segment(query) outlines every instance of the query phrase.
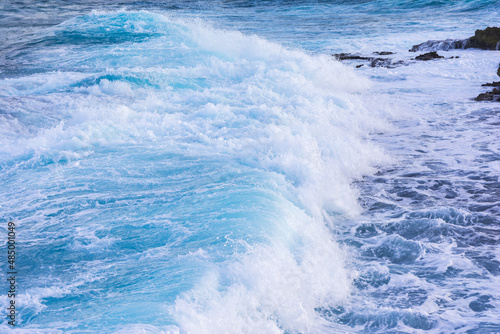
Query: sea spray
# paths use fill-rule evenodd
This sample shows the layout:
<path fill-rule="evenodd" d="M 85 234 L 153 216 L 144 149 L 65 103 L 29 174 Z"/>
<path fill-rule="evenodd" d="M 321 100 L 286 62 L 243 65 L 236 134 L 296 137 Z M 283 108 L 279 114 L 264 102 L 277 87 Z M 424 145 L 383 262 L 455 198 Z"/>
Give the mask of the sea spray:
<path fill-rule="evenodd" d="M 386 129 L 383 110 L 369 106 L 362 96 L 370 87 L 369 81 L 329 57 L 308 55 L 253 36 L 213 28 L 202 21 L 172 18 L 148 11 L 97 12 L 71 19 L 57 26 L 42 30 L 33 37 L 27 67 L 41 67 L 45 70 L 2 80 L 2 107 L 10 112 L 1 116 L 8 131 L 3 133 L 2 163 L 4 175 L 18 175 L 7 179 L 3 212 L 16 215 L 31 251 L 39 256 L 24 263 L 35 275 L 20 295 L 20 320 L 23 325 L 44 328 L 104 329 L 153 328 L 187 332 L 323 332 L 330 325 L 316 309 L 345 303 L 352 288 L 352 275 L 345 267 L 346 255 L 327 226 L 336 222 L 330 215 L 356 216 L 361 211 L 351 182 L 375 171 L 374 167 L 388 161 L 382 150 L 368 140 L 371 132 Z M 43 292 L 34 277 L 48 277 Z M 80 308 L 88 321 L 78 321 L 74 308 Z M 70 301 L 80 297 L 76 306 Z M 120 314 L 127 314 L 128 324 Z"/>

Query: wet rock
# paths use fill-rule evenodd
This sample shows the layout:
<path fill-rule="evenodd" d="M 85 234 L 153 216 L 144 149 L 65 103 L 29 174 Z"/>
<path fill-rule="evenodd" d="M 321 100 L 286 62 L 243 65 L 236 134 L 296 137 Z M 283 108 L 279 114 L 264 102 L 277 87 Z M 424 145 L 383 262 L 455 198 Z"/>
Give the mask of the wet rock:
<path fill-rule="evenodd" d="M 488 27 L 483 30 L 476 30 L 474 36 L 470 38 L 467 47 L 473 48 L 477 48 L 485 50 L 498 50 L 500 43 L 500 28 L 496 27 Z"/>
<path fill-rule="evenodd" d="M 462 40 L 458 40 L 448 39 L 446 40 L 430 40 L 420 44 L 414 46 L 409 50 L 410 52 L 425 51 L 435 51 L 440 50 L 447 51 L 451 49 L 465 49 L 469 39 Z"/>
<path fill-rule="evenodd" d="M 420 56 L 415 57 L 416 60 L 426 61 L 434 59 L 444 58 L 444 57 L 437 54 L 438 53 L 434 51 L 432 52 L 431 52 L 419 55 Z"/>
<path fill-rule="evenodd" d="M 372 57 L 366 57 L 353 54 L 349 53 L 340 53 L 338 54 L 333 54 L 333 55 L 336 59 L 340 61 L 347 60 L 368 60 L 370 61 L 374 58 Z"/>
<path fill-rule="evenodd" d="M 480 94 L 474 99 L 477 101 L 485 101 L 500 102 L 500 89 L 494 88 L 492 91 Z"/>
<path fill-rule="evenodd" d="M 491 83 L 487 83 L 480 85 L 483 86 L 496 87 L 500 87 L 500 82 L 493 82 Z"/>
<path fill-rule="evenodd" d="M 392 61 L 391 59 L 385 58 L 375 58 L 371 61 L 370 66 L 373 67 L 378 67 L 393 68 L 404 65 L 405 64 L 404 61 L 401 60 L 397 61 Z"/>
<path fill-rule="evenodd" d="M 500 76 L 500 64 L 497 70 L 497 75 Z"/>
<path fill-rule="evenodd" d="M 362 56 L 357 54 L 345 53 L 340 53 L 331 55 L 340 61 L 349 60 L 357 60 L 369 62 L 367 65 L 371 67 L 379 67 L 394 68 L 405 64 L 403 60 L 395 61 L 391 60 L 393 59 L 388 58 L 374 57 L 366 56 Z M 392 52 L 374 52 L 374 54 L 386 55 L 393 54 Z M 360 64 L 356 65 L 356 69 L 364 66 L 364 64 Z"/>
<path fill-rule="evenodd" d="M 496 27 L 487 27 L 486 29 L 480 30 L 479 29 L 475 31 L 475 35 L 469 38 L 465 39 L 430 40 L 414 46 L 409 50 L 410 52 L 425 51 L 434 51 L 441 50 L 446 51 L 452 49 L 461 49 L 476 48 L 486 50 L 500 50 L 500 28 Z"/>
<path fill-rule="evenodd" d="M 387 55 L 391 55 L 395 54 L 394 52 L 386 51 L 376 51 L 372 53 L 374 54 L 383 56 Z"/>
<path fill-rule="evenodd" d="M 372 58 L 370 65 L 372 67 L 389 67 L 392 62 L 391 59 L 383 58 Z"/>

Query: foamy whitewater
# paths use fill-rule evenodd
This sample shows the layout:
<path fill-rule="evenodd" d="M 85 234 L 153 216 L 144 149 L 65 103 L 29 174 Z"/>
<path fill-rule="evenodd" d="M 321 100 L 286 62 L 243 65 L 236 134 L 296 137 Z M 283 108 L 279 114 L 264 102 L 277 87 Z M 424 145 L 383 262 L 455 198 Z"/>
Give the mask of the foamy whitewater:
<path fill-rule="evenodd" d="M 486 89 L 480 84 L 496 80 L 500 51 L 439 50 L 447 59 L 417 63 L 408 48 L 428 40 L 463 39 L 488 26 L 498 25 L 500 1 L 292 1 L 248 2 L 244 1 L 68 2 L 54 0 L 35 4 L 30 2 L 0 3 L 0 174 L 1 260 L 0 332 L 39 333 L 500 333 L 500 181 L 499 105 L 472 100 Z M 17 322 L 15 329 L 7 323 L 7 221 L 17 223 Z M 371 54 L 376 51 L 390 51 L 406 65 L 395 68 L 371 67 L 338 62 L 331 54 L 344 52 Z"/>

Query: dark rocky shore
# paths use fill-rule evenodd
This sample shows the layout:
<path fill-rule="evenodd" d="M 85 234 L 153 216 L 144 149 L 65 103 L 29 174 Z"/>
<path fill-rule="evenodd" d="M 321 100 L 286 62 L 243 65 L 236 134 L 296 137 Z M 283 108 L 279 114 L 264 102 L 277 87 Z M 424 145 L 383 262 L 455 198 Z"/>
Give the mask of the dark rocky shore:
<path fill-rule="evenodd" d="M 370 56 L 361 56 L 356 54 L 346 53 L 341 53 L 337 54 L 332 55 L 339 61 L 350 60 L 358 60 L 368 62 L 367 66 L 374 67 L 380 67 L 393 68 L 404 64 L 404 61 L 394 61 L 389 58 L 376 57 Z M 385 51 L 380 52 L 373 52 L 373 54 L 381 56 L 392 55 L 396 53 Z M 356 65 L 356 69 L 363 66 L 366 64 L 360 64 Z"/>
<path fill-rule="evenodd" d="M 386 58 L 370 56 L 363 56 L 358 54 L 344 53 L 334 54 L 333 55 L 338 61 L 351 60 L 365 62 L 367 66 L 374 67 L 378 67 L 393 68 L 404 65 L 409 65 L 411 62 L 400 60 L 394 60 L 391 58 Z M 436 59 L 445 58 L 435 52 L 430 52 L 422 54 L 411 59 L 413 61 L 426 61 Z M 393 55 L 396 53 L 387 51 L 380 52 L 373 52 L 373 54 L 384 56 L 389 55 Z M 362 64 L 357 64 L 355 68 L 359 68 L 365 65 L 364 63 Z M 458 57 L 451 57 L 448 59 L 458 58 Z"/>
<path fill-rule="evenodd" d="M 483 30 L 476 30 L 474 36 L 468 38 L 463 40 L 450 40 L 452 39 L 436 41 L 431 40 L 414 46 L 409 50 L 410 52 L 423 51 L 430 51 L 436 53 L 437 50 L 464 49 L 473 48 L 485 50 L 500 50 L 500 28 L 496 27 L 488 27 Z M 500 89 L 494 87 L 493 90 L 489 92 L 479 94 L 475 99 L 477 101 L 485 101 L 500 102 Z M 481 86 L 500 87 L 500 82 L 492 82 Z M 500 65 L 497 70 L 497 75 L 500 76 Z"/>
<path fill-rule="evenodd" d="M 417 61 L 427 61 L 441 59 L 447 59 L 460 58 L 457 56 L 446 58 L 436 52 L 440 50 L 445 51 L 456 49 L 464 49 L 473 48 L 485 50 L 500 50 L 500 28 L 496 27 L 487 27 L 486 29 L 480 30 L 476 30 L 474 36 L 461 40 L 446 39 L 448 40 L 430 40 L 412 47 L 408 52 L 418 52 L 416 51 L 427 52 L 419 55 L 409 61 L 395 60 L 390 57 L 385 57 L 395 55 L 395 53 L 390 51 L 379 51 L 373 52 L 373 55 L 363 55 L 347 53 L 332 54 L 338 61 L 354 61 L 356 69 L 366 65 L 372 67 L 377 67 L 394 68 L 399 66 L 408 65 Z M 500 86 L 500 82 L 485 83 L 481 86 L 494 87 L 491 91 L 480 94 L 474 99 L 477 101 L 485 101 L 500 102 Z M 500 64 L 497 70 L 497 75 L 500 76 Z"/>
<path fill-rule="evenodd" d="M 490 83 L 482 84 L 482 86 L 489 87 L 494 87 L 492 91 L 484 93 L 479 94 L 475 99 L 477 101 L 485 101 L 500 102 L 500 89 L 496 88 L 496 87 L 500 87 L 500 82 L 494 82 Z M 500 77 L 500 64 L 499 67 L 497 71 L 497 73 Z"/>
<path fill-rule="evenodd" d="M 500 28 L 496 27 L 488 27 L 483 30 L 476 30 L 475 35 L 463 40 L 455 40 L 451 39 L 443 40 L 430 40 L 414 46 L 409 50 L 410 52 L 425 51 L 435 51 L 442 50 L 446 51 L 452 49 L 462 49 L 475 48 L 485 50 L 499 50 L 500 46 Z"/>

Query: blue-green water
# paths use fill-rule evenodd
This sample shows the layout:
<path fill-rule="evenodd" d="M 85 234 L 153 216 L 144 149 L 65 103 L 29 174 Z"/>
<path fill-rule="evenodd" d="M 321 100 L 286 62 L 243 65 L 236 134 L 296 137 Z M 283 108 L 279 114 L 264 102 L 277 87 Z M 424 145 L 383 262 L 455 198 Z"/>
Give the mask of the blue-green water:
<path fill-rule="evenodd" d="M 500 161 L 498 106 L 471 100 L 485 89 L 479 85 L 495 80 L 500 57 L 498 51 L 466 50 L 438 51 L 449 59 L 417 63 L 407 49 L 426 40 L 469 37 L 478 29 L 497 24 L 500 11 L 499 1 L 291 1 L 37 2 L 2 2 L 0 20 L 0 211 L 3 239 L 0 279 L 7 281 L 7 221 L 16 222 L 17 259 L 16 327 L 28 333 L 416 333 L 500 333 L 499 173 Z M 395 69 L 337 62 L 330 54 L 347 52 L 369 55 L 376 51 L 391 51 L 406 64 Z M 7 318 L 7 283 L 1 292 L 2 332 L 14 331 Z"/>

